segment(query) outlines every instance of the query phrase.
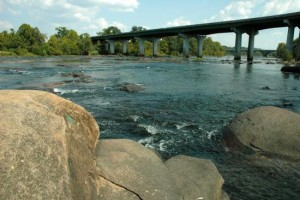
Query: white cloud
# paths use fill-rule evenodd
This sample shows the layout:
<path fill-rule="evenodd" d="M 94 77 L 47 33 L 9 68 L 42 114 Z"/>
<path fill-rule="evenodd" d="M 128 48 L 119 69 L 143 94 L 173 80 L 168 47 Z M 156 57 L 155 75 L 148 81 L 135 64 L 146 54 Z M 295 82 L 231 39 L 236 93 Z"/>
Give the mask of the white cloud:
<path fill-rule="evenodd" d="M 112 10 L 126 12 L 132 12 L 136 9 L 138 8 L 139 4 L 138 0 L 89 0 L 89 2 L 95 4 L 93 5 L 98 5 L 103 6 L 101 5 L 109 6 Z"/>
<path fill-rule="evenodd" d="M 0 21 L 0 31 L 8 30 L 14 27 L 13 26 L 13 25 L 6 21 Z"/>
<path fill-rule="evenodd" d="M 95 23 L 93 23 L 97 25 L 94 27 L 102 29 L 104 28 L 106 28 L 110 25 L 109 24 L 106 19 L 102 18 L 98 18 L 100 19 L 95 20 Z"/>
<path fill-rule="evenodd" d="M 128 31 L 128 27 L 125 25 L 119 22 L 112 22 L 111 26 L 119 27 L 118 28 L 122 31 L 120 32 L 124 32 Z"/>
<path fill-rule="evenodd" d="M 126 32 L 128 31 L 128 27 L 125 25 L 119 22 L 113 21 L 115 22 L 109 22 L 104 18 L 98 18 L 87 25 L 79 28 L 78 31 L 85 32 L 89 32 L 94 35 L 96 32 L 100 32 L 104 29 L 109 27 L 112 26 L 118 27 L 122 32 Z"/>
<path fill-rule="evenodd" d="M 187 20 L 183 17 L 178 17 L 180 18 L 176 18 L 175 20 L 167 22 L 166 26 L 170 27 L 173 26 L 180 26 L 187 25 L 191 25 L 192 23 L 191 21 Z"/>
<path fill-rule="evenodd" d="M 265 15 L 270 15 L 287 13 L 292 12 L 298 12 L 300 9 L 300 0 L 268 0 L 265 4 L 263 8 L 262 14 Z"/>
<path fill-rule="evenodd" d="M 237 19 L 241 19 L 248 18 L 250 17 L 252 13 L 252 9 L 261 1 L 259 0 L 249 0 L 245 1 L 234 1 L 230 3 L 224 8 L 221 10 L 220 10 L 218 14 L 212 17 L 208 20 L 209 22 L 216 21 L 225 21 Z"/>

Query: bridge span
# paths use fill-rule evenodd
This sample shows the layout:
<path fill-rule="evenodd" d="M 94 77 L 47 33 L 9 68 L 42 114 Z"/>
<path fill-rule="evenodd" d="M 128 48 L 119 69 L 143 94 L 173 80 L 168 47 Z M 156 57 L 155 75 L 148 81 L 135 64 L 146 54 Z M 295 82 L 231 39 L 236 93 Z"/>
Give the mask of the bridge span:
<path fill-rule="evenodd" d="M 123 46 L 123 53 L 127 54 L 127 45 L 128 41 L 135 39 L 139 41 L 139 55 L 144 56 L 144 41 L 147 40 L 153 42 L 153 56 L 157 56 L 158 50 L 158 44 L 161 38 L 169 36 L 180 36 L 184 39 L 183 46 L 183 53 L 185 57 L 189 57 L 189 39 L 193 37 L 197 39 L 198 43 L 198 48 L 197 57 L 203 57 L 203 43 L 206 36 L 208 35 L 220 33 L 228 33 L 232 32 L 236 35 L 235 39 L 234 60 L 241 60 L 242 40 L 242 34 L 247 33 L 249 36 L 247 58 L 248 61 L 253 61 L 254 47 L 254 43 L 255 37 L 259 32 L 261 30 L 274 28 L 287 27 L 288 29 L 287 34 L 286 45 L 288 50 L 292 51 L 295 28 L 300 28 L 300 12 L 263 17 L 229 21 L 198 24 L 194 25 L 180 26 L 175 27 L 154 29 L 137 32 L 130 32 L 112 35 L 95 36 L 91 38 L 94 43 L 98 41 L 107 42 L 110 54 L 114 54 L 114 41 L 121 41 Z"/>

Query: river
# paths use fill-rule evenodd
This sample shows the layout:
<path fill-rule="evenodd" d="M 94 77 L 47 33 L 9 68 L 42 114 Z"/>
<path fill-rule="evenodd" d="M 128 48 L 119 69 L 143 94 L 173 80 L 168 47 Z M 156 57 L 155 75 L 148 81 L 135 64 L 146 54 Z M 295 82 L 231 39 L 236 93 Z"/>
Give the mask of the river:
<path fill-rule="evenodd" d="M 156 149 L 165 158 L 180 154 L 210 159 L 214 162 L 225 180 L 224 188 L 232 199 L 290 199 L 297 199 L 300 195 L 300 172 L 299 165 L 278 161 L 273 166 L 255 163 L 242 155 L 235 155 L 221 143 L 221 130 L 234 117 L 239 113 L 258 106 L 267 105 L 282 107 L 300 114 L 300 75 L 290 74 L 283 74 L 280 70 L 283 65 L 276 60 L 264 58 L 256 60 L 253 64 L 248 64 L 244 61 L 235 64 L 230 56 L 221 58 L 209 57 L 200 62 L 194 59 L 187 60 L 180 58 L 142 58 L 111 56 L 85 57 L 42 57 L 26 58 L 0 57 L 0 89 L 35 89 L 53 92 L 82 106 L 92 113 L 101 128 L 101 138 L 127 138 L 135 140 L 148 147 Z M 145 89 L 136 93 L 128 93 L 119 89 L 125 83 L 137 84 Z"/>

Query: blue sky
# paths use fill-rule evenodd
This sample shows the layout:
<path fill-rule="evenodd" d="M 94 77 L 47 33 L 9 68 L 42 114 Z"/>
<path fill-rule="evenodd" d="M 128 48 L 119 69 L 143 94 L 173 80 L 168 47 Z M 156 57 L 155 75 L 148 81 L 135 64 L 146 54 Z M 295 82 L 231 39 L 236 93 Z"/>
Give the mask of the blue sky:
<path fill-rule="evenodd" d="M 148 29 L 174 26 L 240 19 L 296 12 L 300 12 L 300 0 L 0 0 L 0 31 L 7 30 L 11 28 L 17 29 L 22 23 L 27 23 L 34 27 L 38 27 L 41 32 L 49 36 L 55 33 L 55 28 L 62 26 L 75 30 L 79 33 L 83 33 L 87 32 L 92 35 L 111 25 L 119 27 L 124 32 L 129 31 L 133 25 L 142 26 Z M 255 47 L 267 49 L 275 49 L 278 43 L 286 41 L 287 28 L 281 28 L 261 31 L 256 37 Z M 235 37 L 233 33 L 210 35 L 213 39 L 218 41 L 227 46 L 234 46 L 234 39 Z M 243 46 L 247 46 L 248 37 L 245 33 L 243 36 Z M 299 29 L 297 28 L 295 33 L 295 37 L 299 37 Z"/>

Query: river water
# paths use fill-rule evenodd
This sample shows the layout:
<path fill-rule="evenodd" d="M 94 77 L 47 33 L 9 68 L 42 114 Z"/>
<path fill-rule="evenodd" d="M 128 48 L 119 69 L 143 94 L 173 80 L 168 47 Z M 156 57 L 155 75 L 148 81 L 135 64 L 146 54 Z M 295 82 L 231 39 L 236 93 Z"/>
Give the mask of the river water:
<path fill-rule="evenodd" d="M 0 89 L 35 89 L 49 91 L 71 100 L 84 107 L 93 114 L 101 129 L 101 138 L 127 138 L 135 140 L 148 147 L 156 149 L 165 158 L 180 154 L 210 159 L 214 162 L 225 180 L 224 188 L 232 199 L 296 199 L 300 198 L 300 173 L 299 164 L 281 161 L 255 160 L 232 152 L 221 144 L 221 130 L 234 116 L 246 110 L 257 106 L 268 105 L 282 107 L 300 114 L 300 75 L 286 74 L 281 73 L 280 69 L 283 65 L 274 60 L 264 59 L 258 60 L 251 65 L 245 62 L 233 63 L 231 57 L 220 58 L 208 57 L 202 63 L 192 59 L 188 60 L 180 58 L 143 58 L 121 57 L 102 57 L 48 57 L 26 58 L 10 58 L 0 57 Z M 128 93 L 119 89 L 125 83 L 139 84 L 144 90 L 134 93 Z"/>

